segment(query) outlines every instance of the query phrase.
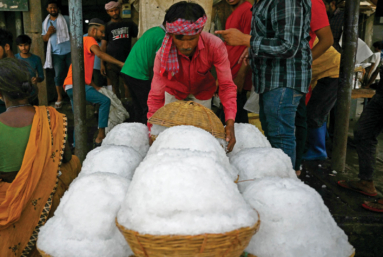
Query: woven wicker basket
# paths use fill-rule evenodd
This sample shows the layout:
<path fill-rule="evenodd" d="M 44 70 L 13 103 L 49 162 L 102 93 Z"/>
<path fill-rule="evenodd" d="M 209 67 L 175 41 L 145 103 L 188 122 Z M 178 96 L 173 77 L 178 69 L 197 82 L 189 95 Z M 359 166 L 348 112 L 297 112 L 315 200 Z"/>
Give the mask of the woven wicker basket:
<path fill-rule="evenodd" d="M 257 257 L 257 256 L 250 254 L 248 254 L 247 257 Z M 354 257 L 355 255 L 355 251 L 354 253 L 349 257 Z"/>
<path fill-rule="evenodd" d="M 225 139 L 225 130 L 223 125 L 219 118 L 215 115 L 213 111 L 207 108 L 200 104 L 190 101 L 177 101 L 172 103 L 168 104 L 157 110 L 149 120 L 149 123 L 154 124 L 160 125 L 166 127 L 170 127 L 182 125 L 189 125 L 193 126 L 198 127 L 207 131 L 216 137 L 221 139 Z"/>
<path fill-rule="evenodd" d="M 129 230 L 121 225 L 116 221 L 117 226 L 122 233 L 129 244 L 136 257 L 210 257 L 239 257 L 243 252 L 249 243 L 253 235 L 258 231 L 260 224 L 260 220 L 253 226 L 240 229 L 222 234 L 208 234 L 192 236 L 164 236 L 142 235 L 135 231 Z"/>
<path fill-rule="evenodd" d="M 42 249 L 37 248 L 37 249 L 42 257 L 52 257 L 52 256 L 48 254 L 41 250 Z M 134 255 L 130 255 L 132 256 L 128 256 L 131 257 L 136 257 Z"/>

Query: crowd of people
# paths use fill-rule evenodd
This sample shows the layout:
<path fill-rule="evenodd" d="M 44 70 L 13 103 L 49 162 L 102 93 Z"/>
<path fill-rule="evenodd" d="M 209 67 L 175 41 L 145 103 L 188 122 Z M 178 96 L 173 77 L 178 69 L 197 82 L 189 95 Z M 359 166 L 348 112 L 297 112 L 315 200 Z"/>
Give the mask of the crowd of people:
<path fill-rule="evenodd" d="M 218 94 L 223 107 L 227 146 L 229 153 L 235 144 L 234 122 L 248 122 L 248 113 L 243 108 L 252 85 L 259 95 L 260 117 L 262 128 L 272 147 L 282 149 L 289 157 L 299 177 L 303 160 L 322 160 L 328 158 L 326 150 L 327 121 L 331 110 L 335 108 L 339 83 L 339 70 L 342 51 L 339 42 L 342 32 L 344 13 L 338 6 L 339 0 L 301 0 L 256 1 L 253 6 L 245 0 L 226 0 L 233 12 L 227 19 L 225 30 L 215 31 L 223 40 L 213 34 L 203 31 L 207 20 L 205 10 L 198 4 L 184 1 L 174 4 L 167 10 L 163 23 L 146 31 L 132 48 L 132 39 L 138 35 L 137 25 L 120 19 L 121 3 L 109 0 L 104 6 L 111 19 L 108 23 L 96 18 L 90 20 L 83 41 L 86 101 L 99 105 L 98 134 L 95 140 L 96 146 L 101 145 L 108 122 L 110 99 L 98 91 L 102 86 L 108 87 L 120 98 L 132 97 L 136 122 L 147 124 L 148 119 L 162 106 L 178 100 L 191 100 L 211 109 L 213 95 Z M 69 17 L 61 15 L 58 3 L 53 0 L 49 0 L 47 7 L 48 15 L 42 25 L 42 38 L 47 44 L 46 59 L 44 65 L 39 57 L 30 52 L 32 41 L 27 35 L 18 35 L 16 42 L 20 53 L 14 55 L 12 50 L 13 36 L 9 31 L 0 30 L 0 138 L 0 227 L 0 237 L 9 239 L 10 225 L 32 223 L 25 238 L 25 228 L 20 228 L 19 234 L 24 237 L 23 246 L 34 243 L 30 236 L 37 225 L 32 222 L 42 217 L 24 209 L 43 207 L 57 195 L 57 183 L 55 175 L 45 175 L 52 170 L 66 169 L 68 178 L 61 183 L 63 188 L 79 173 L 79 160 L 72 156 L 65 136 L 67 123 L 66 118 L 53 108 L 40 106 L 36 103 L 37 85 L 45 79 L 43 69 L 55 69 L 55 84 L 58 96 L 55 106 L 58 110 L 62 107 L 63 95 L 68 95 L 73 107 L 73 86 L 71 59 Z M 383 79 L 377 85 L 373 83 L 380 69 L 380 58 L 375 57 L 373 70 L 369 72 L 366 87 L 376 87 L 376 93 L 365 109 L 355 129 L 355 142 L 359 157 L 360 171 L 358 181 L 338 181 L 340 186 L 374 197 L 377 193 L 373 183 L 376 154 L 377 137 L 383 128 L 382 112 L 383 102 Z M 383 200 L 363 204 L 366 209 L 383 212 Z M 378 56 L 383 47 L 381 42 L 376 42 L 374 46 Z M 36 197 L 36 202 L 29 207 L 30 198 Z M 120 91 L 122 84 L 125 89 L 125 96 Z M 37 198 L 36 191 L 45 193 Z M 216 76 L 211 72 L 214 67 Z M 17 197 L 22 192 L 23 197 Z"/>

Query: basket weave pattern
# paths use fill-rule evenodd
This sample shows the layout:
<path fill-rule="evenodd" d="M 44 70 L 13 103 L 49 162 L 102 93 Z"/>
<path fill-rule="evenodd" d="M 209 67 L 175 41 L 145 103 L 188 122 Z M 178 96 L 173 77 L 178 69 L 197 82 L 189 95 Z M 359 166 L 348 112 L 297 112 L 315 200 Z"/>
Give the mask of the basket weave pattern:
<path fill-rule="evenodd" d="M 213 111 L 207 108 L 200 104 L 190 101 L 177 101 L 166 105 L 157 110 L 149 120 L 149 123 L 154 124 L 160 125 L 166 127 L 170 127 L 182 125 L 189 125 L 201 128 L 212 134 L 214 136 L 218 138 L 225 139 L 225 130 L 223 125 L 219 118 L 215 115 Z"/>
<path fill-rule="evenodd" d="M 253 226 L 240 229 L 222 234 L 207 234 L 192 236 L 164 236 L 142 235 L 135 231 L 129 230 L 120 225 L 116 220 L 117 226 L 122 233 L 129 244 L 136 257 L 161 257 L 165 256 L 170 257 L 239 257 L 243 252 L 249 243 L 253 235 L 258 231 L 260 224 L 260 220 Z"/>

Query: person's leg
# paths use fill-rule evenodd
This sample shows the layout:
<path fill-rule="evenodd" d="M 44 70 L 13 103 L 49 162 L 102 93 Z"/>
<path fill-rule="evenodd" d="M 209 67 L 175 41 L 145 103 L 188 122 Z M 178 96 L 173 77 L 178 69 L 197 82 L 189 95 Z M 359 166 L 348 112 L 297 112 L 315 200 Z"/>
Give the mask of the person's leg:
<path fill-rule="evenodd" d="M 383 129 L 383 96 L 379 95 L 375 95 L 364 110 L 359 120 L 356 125 L 354 132 L 354 141 L 355 143 L 359 161 L 359 173 L 358 177 L 362 180 L 367 181 L 373 181 L 373 173 L 375 169 L 376 163 L 376 149 L 378 141 L 377 137 Z"/>
<path fill-rule="evenodd" d="M 237 123 L 249 123 L 247 110 L 244 109 L 245 104 L 247 100 L 247 92 L 249 92 L 244 90 L 240 93 L 237 93 L 237 110 L 236 119 L 235 119 Z"/>
<path fill-rule="evenodd" d="M 99 130 L 98 135 L 95 141 L 98 144 L 102 142 L 106 135 L 105 134 L 105 128 L 108 127 L 108 121 L 111 102 L 109 98 L 106 96 L 100 93 L 92 87 L 87 85 L 86 86 L 86 101 L 93 103 L 100 104 L 99 113 L 99 119 L 98 124 Z"/>
<path fill-rule="evenodd" d="M 100 87 L 105 86 L 106 86 L 106 80 L 104 76 L 102 76 L 100 70 L 94 69 L 93 72 L 93 78 L 92 78 L 94 83 L 98 86 Z"/>
<path fill-rule="evenodd" d="M 265 116 L 264 107 L 263 94 L 260 94 L 259 97 L 259 103 L 260 107 L 259 112 L 259 116 L 262 128 L 263 132 L 264 130 L 264 135 L 268 138 L 267 126 L 267 122 Z"/>
<path fill-rule="evenodd" d="M 106 70 L 107 76 L 111 83 L 113 88 L 113 91 L 119 99 L 121 99 L 121 95 L 119 85 L 119 70 L 118 73 L 115 67 L 116 65 L 108 63 L 106 67 Z"/>
<path fill-rule="evenodd" d="M 67 91 L 66 89 L 66 94 L 67 94 L 70 100 L 72 108 L 72 113 L 74 109 L 73 106 L 73 89 L 68 89 Z M 73 129 L 73 147 L 75 147 L 75 132 Z"/>
<path fill-rule="evenodd" d="M 264 111 L 268 135 L 268 139 L 273 147 L 282 149 L 290 158 L 293 165 L 295 164 L 296 154 L 295 127 L 295 119 L 298 105 L 303 94 L 293 89 L 287 88 L 279 88 L 262 94 Z"/>
<path fill-rule="evenodd" d="M 142 80 L 136 79 L 127 75 L 123 74 L 124 81 L 126 85 L 128 85 L 129 90 L 133 101 L 135 114 L 136 119 L 135 120 L 136 122 L 140 122 L 144 124 L 147 124 L 147 116 L 148 108 L 147 101 L 151 86 L 151 81 L 149 80 Z"/>
<path fill-rule="evenodd" d="M 52 54 L 53 65 L 55 72 L 55 77 L 54 79 L 57 93 L 58 97 L 56 103 L 57 101 L 57 105 L 54 107 L 60 108 L 61 106 L 62 98 L 62 94 L 63 88 L 62 90 L 63 83 L 67 74 L 66 65 L 66 56 L 64 55 L 58 55 Z"/>
<path fill-rule="evenodd" d="M 301 99 L 298 106 L 295 120 L 295 124 L 296 130 L 295 129 L 296 145 L 296 160 L 294 165 L 294 169 L 297 173 L 298 177 L 300 175 L 301 171 L 302 158 L 304 151 L 306 142 L 307 134 L 306 108 L 305 100 L 306 100 L 305 94 L 304 94 Z"/>

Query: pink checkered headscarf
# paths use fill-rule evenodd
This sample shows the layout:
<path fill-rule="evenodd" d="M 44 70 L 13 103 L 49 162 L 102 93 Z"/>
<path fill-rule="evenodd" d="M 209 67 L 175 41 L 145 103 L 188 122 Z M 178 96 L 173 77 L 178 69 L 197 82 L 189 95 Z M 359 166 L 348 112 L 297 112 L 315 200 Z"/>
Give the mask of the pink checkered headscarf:
<path fill-rule="evenodd" d="M 162 46 L 160 50 L 161 64 L 161 68 L 160 73 L 163 77 L 165 71 L 167 71 L 169 79 L 177 73 L 179 72 L 179 65 L 177 55 L 177 51 L 176 47 L 173 43 L 172 36 L 171 38 L 170 34 L 181 35 L 195 35 L 199 34 L 202 30 L 207 20 L 207 16 L 205 15 L 196 21 L 194 23 L 190 21 L 182 19 L 179 19 L 172 23 L 166 23 L 166 34 L 162 43 Z"/>

